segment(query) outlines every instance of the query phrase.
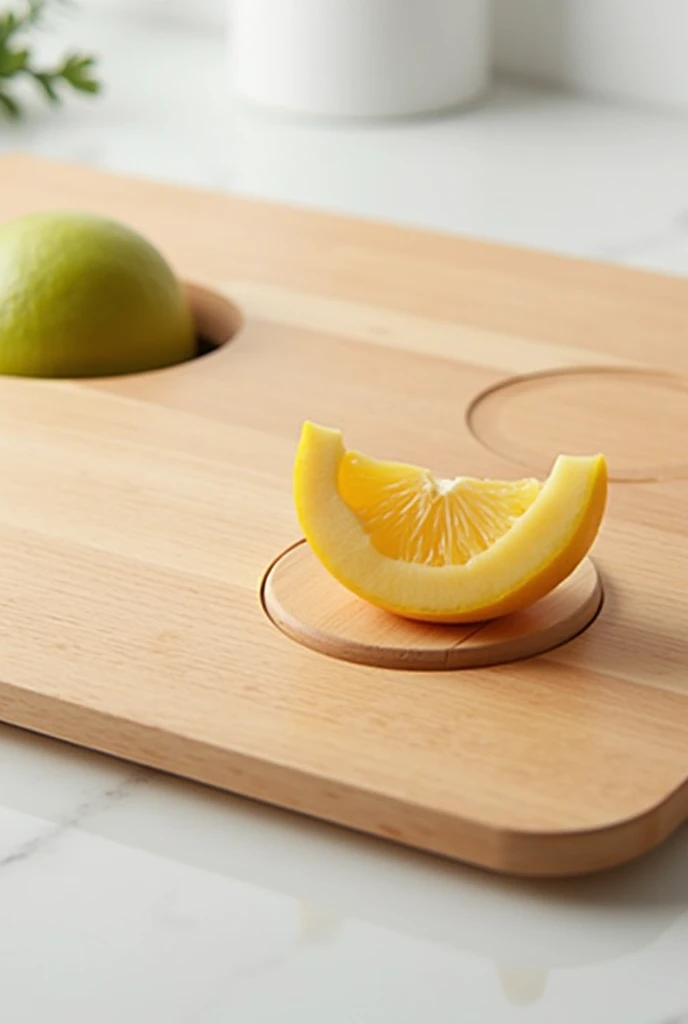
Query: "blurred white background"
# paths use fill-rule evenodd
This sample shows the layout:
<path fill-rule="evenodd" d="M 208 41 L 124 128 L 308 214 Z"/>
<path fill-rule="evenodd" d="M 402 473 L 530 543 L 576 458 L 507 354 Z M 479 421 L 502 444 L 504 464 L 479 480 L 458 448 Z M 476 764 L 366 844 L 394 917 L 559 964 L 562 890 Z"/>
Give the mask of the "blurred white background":
<path fill-rule="evenodd" d="M 493 0 L 494 58 L 497 71 L 551 84 L 558 84 L 590 93 L 688 109 L 688 3 L 684 0 Z M 128 10 L 140 16 L 146 7 L 155 16 L 225 31 L 230 18 L 232 0 L 85 0 L 87 4 L 115 7 L 122 13 Z"/>
<path fill-rule="evenodd" d="M 75 0 L 40 38 L 47 50 L 62 52 L 75 47 L 97 54 L 104 91 L 98 98 L 69 97 L 57 110 L 32 97 L 23 122 L 1 122 L 0 151 L 18 150 L 196 186 L 225 189 L 256 196 L 671 272 L 688 273 L 688 135 L 684 108 L 530 81 L 534 75 L 498 73 L 482 103 L 449 116 L 378 123 L 327 122 L 279 115 L 240 101 L 231 90 L 225 0 Z M 561 9 L 563 0 L 501 0 L 496 24 L 501 33 L 516 8 L 523 9 L 522 33 L 509 37 L 521 46 L 530 23 L 535 49 L 539 31 L 551 30 L 553 22 L 537 11 Z M 671 0 L 624 0 L 629 11 L 669 8 L 686 19 L 688 3 Z M 569 0 L 569 10 L 594 9 L 589 0 Z M 600 8 L 617 0 L 594 0 Z M 497 53 L 504 52 L 498 31 Z"/>

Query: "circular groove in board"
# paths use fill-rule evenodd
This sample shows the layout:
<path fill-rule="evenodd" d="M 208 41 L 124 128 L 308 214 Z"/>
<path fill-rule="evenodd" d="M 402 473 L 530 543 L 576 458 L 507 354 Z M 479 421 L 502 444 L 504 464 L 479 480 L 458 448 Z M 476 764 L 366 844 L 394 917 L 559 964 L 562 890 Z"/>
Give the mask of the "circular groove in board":
<path fill-rule="evenodd" d="M 314 555 L 306 542 L 302 541 L 286 551 L 274 562 L 263 581 L 262 598 L 264 609 L 274 625 L 293 640 L 320 653 L 342 660 L 374 667 L 410 670 L 439 670 L 484 667 L 531 657 L 561 645 L 583 631 L 596 617 L 602 605 L 603 591 L 598 572 L 590 559 L 585 559 L 569 578 L 547 596 L 523 611 L 484 623 L 471 625 L 440 625 L 410 621 L 377 608 L 355 596 L 331 577 Z"/>
<path fill-rule="evenodd" d="M 474 437 L 486 448 L 537 475 L 545 475 L 550 469 L 554 456 L 560 452 L 585 455 L 600 451 L 605 454 L 610 468 L 610 478 L 617 483 L 648 483 L 688 477 L 688 458 L 681 440 L 688 432 L 688 378 L 662 370 L 604 367 L 579 367 L 505 379 L 477 396 L 468 409 L 467 422 Z"/>

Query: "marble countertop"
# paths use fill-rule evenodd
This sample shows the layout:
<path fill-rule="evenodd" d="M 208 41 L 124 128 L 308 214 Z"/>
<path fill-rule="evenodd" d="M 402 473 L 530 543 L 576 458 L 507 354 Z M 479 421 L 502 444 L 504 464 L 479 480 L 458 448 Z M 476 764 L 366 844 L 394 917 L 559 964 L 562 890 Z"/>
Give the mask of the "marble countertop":
<path fill-rule="evenodd" d="M 387 845 L 3 727 L 0 731 L 0 981 L 3 1023 L 40 1024 L 56 1016 L 73 1024 L 354 1024 L 505 1024 L 516 1020 L 552 1024 L 677 1024 L 688 1019 L 688 829 L 633 866 L 588 880 L 541 884 L 510 881 Z M 238 192 L 677 273 L 688 272 L 688 123 L 673 116 L 501 83 L 484 105 L 457 117 L 389 125 L 330 126 L 280 119 L 234 102 L 227 89 L 224 39 L 211 29 L 184 32 L 175 22 L 93 7 L 71 20 L 63 38 L 98 50 L 108 90 L 97 102 L 75 99 L 57 113 L 35 104 L 25 123 L 0 127 L 0 152 L 19 149 L 155 178 Z"/>

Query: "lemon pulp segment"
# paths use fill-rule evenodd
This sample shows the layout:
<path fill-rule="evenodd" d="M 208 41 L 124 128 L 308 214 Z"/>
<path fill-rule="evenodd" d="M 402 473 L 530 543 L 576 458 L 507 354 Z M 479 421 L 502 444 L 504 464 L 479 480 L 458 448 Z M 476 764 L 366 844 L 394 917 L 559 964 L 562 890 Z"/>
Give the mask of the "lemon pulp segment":
<path fill-rule="evenodd" d="M 453 480 L 437 479 L 427 470 L 401 464 L 380 463 L 355 453 L 346 453 L 341 460 L 338 475 L 338 490 L 343 500 L 356 514 L 377 550 L 383 555 L 406 562 L 437 566 L 465 564 L 473 557 L 492 546 L 526 510 L 536 498 L 540 488 L 538 480 L 520 480 L 512 483 L 458 477 Z"/>
<path fill-rule="evenodd" d="M 410 618 L 443 622 L 479 621 L 518 610 L 545 595 L 567 577 L 585 556 L 597 536 L 606 505 L 608 468 L 603 455 L 557 457 L 547 480 L 526 479 L 503 481 L 458 477 L 453 480 L 438 480 L 426 469 L 401 463 L 379 461 L 345 449 L 341 432 L 308 422 L 303 427 L 294 469 L 294 498 L 301 526 L 313 551 L 334 578 L 356 594 L 374 604 Z"/>

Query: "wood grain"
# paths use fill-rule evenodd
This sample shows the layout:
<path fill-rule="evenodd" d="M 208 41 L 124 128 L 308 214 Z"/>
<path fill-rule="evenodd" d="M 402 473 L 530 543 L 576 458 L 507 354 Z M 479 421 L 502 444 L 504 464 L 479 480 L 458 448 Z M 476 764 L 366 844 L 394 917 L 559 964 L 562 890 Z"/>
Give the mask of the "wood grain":
<path fill-rule="evenodd" d="M 475 396 L 491 393 L 514 375 L 630 368 L 673 375 L 671 422 L 683 422 L 682 380 L 688 372 L 688 283 L 681 280 L 160 185 L 17 156 L 0 162 L 0 220 L 44 207 L 91 209 L 122 218 L 158 243 L 182 278 L 219 296 L 198 304 L 197 316 L 231 339 L 214 353 L 179 367 L 148 374 L 76 383 L 0 378 L 0 716 L 8 722 L 417 847 L 509 873 L 562 876 L 597 870 L 634 858 L 661 841 L 688 816 L 688 483 L 682 475 L 684 432 L 663 434 L 664 400 L 626 409 L 617 400 L 600 416 L 599 376 L 561 401 L 534 398 L 509 410 L 508 447 L 489 444 L 466 421 Z M 295 642 L 273 626 L 260 605 L 260 585 L 270 564 L 300 538 L 290 496 L 292 463 L 301 423 L 306 417 L 341 427 L 351 447 L 427 465 L 440 474 L 521 475 L 523 451 L 546 464 L 561 448 L 592 444 L 600 432 L 626 470 L 657 463 L 672 470 L 662 481 L 613 483 L 606 520 L 594 553 L 605 587 L 605 607 L 591 630 L 538 658 L 458 673 L 374 668 L 328 658 Z M 637 416 L 648 426 L 639 452 Z"/>
<path fill-rule="evenodd" d="M 451 626 L 411 621 L 385 612 L 357 598 L 336 582 L 321 565 L 305 542 L 300 542 L 278 558 L 267 574 L 262 590 L 262 599 L 267 613 L 276 626 L 293 639 L 328 656 L 373 667 L 412 670 L 456 670 L 490 666 L 535 656 L 571 640 L 593 621 L 602 604 L 602 585 L 594 565 L 588 558 L 554 591 L 525 610 L 488 623 Z"/>

